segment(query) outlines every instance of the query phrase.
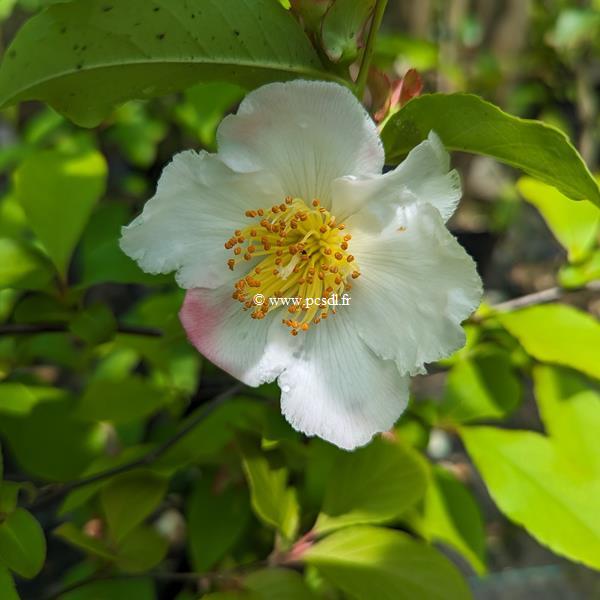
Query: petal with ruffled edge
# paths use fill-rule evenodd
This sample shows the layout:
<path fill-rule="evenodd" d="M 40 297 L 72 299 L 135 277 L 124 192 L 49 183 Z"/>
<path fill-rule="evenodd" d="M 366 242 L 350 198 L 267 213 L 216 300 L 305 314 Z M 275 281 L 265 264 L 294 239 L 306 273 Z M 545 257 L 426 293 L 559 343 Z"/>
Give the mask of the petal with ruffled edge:
<path fill-rule="evenodd" d="M 281 323 L 281 314 L 274 310 L 261 320 L 252 319 L 247 311 L 242 310 L 241 305 L 231 298 L 232 286 L 226 285 L 218 289 L 210 290 L 201 288 L 188 290 L 179 316 L 190 341 L 201 353 L 217 366 L 248 385 L 254 386 L 273 381 L 292 360 L 292 353 L 300 341 L 293 338 Z"/>
<path fill-rule="evenodd" d="M 359 337 L 349 311 L 339 309 L 338 313 L 307 332 L 302 349 L 298 351 L 278 379 L 282 392 L 281 405 L 283 414 L 294 428 L 310 436 L 318 436 L 342 448 L 350 450 L 368 443 L 374 434 L 390 429 L 406 407 L 408 399 L 408 378 L 400 375 L 393 361 L 385 361 L 375 355 Z"/>
<path fill-rule="evenodd" d="M 164 170 L 158 184 L 155 196 L 147 202 L 142 213 L 128 226 L 123 228 L 120 244 L 123 251 L 137 262 L 144 271 L 151 273 L 166 273 L 177 270 L 176 281 L 182 288 L 202 287 L 215 288 L 229 280 L 227 261 L 232 253 L 223 246 L 236 229 L 247 227 L 246 211 L 281 201 L 283 194 L 276 182 L 263 172 L 244 174 L 234 172 L 215 156 L 204 152 L 186 151 L 175 156 L 173 160 Z"/>
<path fill-rule="evenodd" d="M 348 229 L 353 232 L 352 250 L 362 275 L 353 283 L 349 312 L 361 336 L 376 353 L 383 358 L 395 360 L 400 372 L 414 374 L 423 370 L 423 365 L 447 356 L 464 345 L 465 336 L 461 323 L 478 307 L 482 293 L 482 285 L 474 262 L 446 228 L 438 211 L 428 204 L 414 203 L 406 207 L 399 208 L 395 217 L 384 230 L 376 234 L 360 231 L 361 219 L 365 218 L 365 211 L 356 214 L 348 222 Z"/>
<path fill-rule="evenodd" d="M 308 200 L 319 198 L 325 206 L 329 206 L 332 180 L 347 175 L 363 175 L 381 173 L 384 160 L 384 152 L 375 124 L 362 106 L 348 89 L 330 82 L 297 80 L 290 82 L 268 84 L 248 94 L 235 115 L 227 116 L 220 125 L 217 134 L 219 155 L 235 171 L 246 172 L 263 169 L 272 173 L 276 176 L 287 194 Z"/>
<path fill-rule="evenodd" d="M 386 174 L 363 177 L 352 176 L 340 178 L 333 183 L 332 213 L 339 219 L 345 219 L 368 204 L 374 216 L 379 224 L 384 225 L 394 216 L 397 207 L 416 201 L 429 203 L 437 208 L 445 222 L 452 215 L 461 197 L 460 177 L 455 170 L 450 170 L 450 157 L 439 138 L 434 132 L 430 132 L 428 138 L 413 149 L 399 166 Z"/>

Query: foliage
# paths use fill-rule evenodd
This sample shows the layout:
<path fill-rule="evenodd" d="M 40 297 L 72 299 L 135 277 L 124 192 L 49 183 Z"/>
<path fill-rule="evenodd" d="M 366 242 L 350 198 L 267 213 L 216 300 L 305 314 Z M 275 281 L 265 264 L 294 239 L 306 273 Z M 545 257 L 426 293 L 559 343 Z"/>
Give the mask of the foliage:
<path fill-rule="evenodd" d="M 386 2 L 342 0 L 0 0 L 0 18 L 12 38 L 0 61 L 0 444 L 0 598 L 41 598 L 57 589 L 62 600 L 243 599 L 469 599 L 469 581 L 494 569 L 476 469 L 499 511 L 554 553 L 600 571 L 600 324 L 585 290 L 561 301 L 572 290 L 597 289 L 600 276 L 600 187 L 577 147 L 570 139 L 582 128 L 598 140 L 598 111 L 589 119 L 570 80 L 562 87 L 555 78 L 567 70 L 584 87 L 586 70 L 598 55 L 599 6 L 587 9 L 565 0 L 549 12 L 536 1 L 526 65 L 544 67 L 544 85 L 523 76 L 501 103 L 508 113 L 480 96 L 493 97 L 506 68 L 482 50 L 477 64 L 449 64 L 441 41 L 397 32 L 390 9 L 379 37 L 375 26 Z M 171 277 L 145 275 L 118 248 L 119 232 L 152 193 L 157 175 L 175 152 L 194 146 L 215 150 L 217 125 L 251 89 L 266 82 L 295 78 L 328 79 L 349 87 L 380 117 L 387 162 L 395 165 L 433 129 L 449 149 L 468 154 L 466 165 L 491 158 L 524 174 L 502 169 L 503 186 L 473 211 L 465 217 L 509 238 L 530 218 L 546 224 L 558 288 L 546 296 L 482 307 L 466 326 L 467 345 L 433 369 L 444 383 L 433 392 L 419 392 L 395 428 L 352 454 L 296 433 L 281 417 L 273 385 L 250 390 L 234 383 L 189 346 L 177 317 L 183 296 Z M 469 16 L 454 33 L 457 48 L 472 50 L 483 36 Z M 417 96 L 422 79 L 430 92 L 438 78 L 451 83 L 444 91 Z M 438 439 L 451 439 L 453 455 L 435 450 Z M 543 427 L 523 417 L 534 406 Z M 399 94 L 405 73 L 412 93 Z M 569 120 L 559 112 L 569 105 Z"/>

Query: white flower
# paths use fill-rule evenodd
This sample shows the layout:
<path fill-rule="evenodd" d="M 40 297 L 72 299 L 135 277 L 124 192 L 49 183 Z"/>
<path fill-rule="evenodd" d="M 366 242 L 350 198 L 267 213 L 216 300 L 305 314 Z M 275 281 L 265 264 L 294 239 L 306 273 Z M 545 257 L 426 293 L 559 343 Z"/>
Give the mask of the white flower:
<path fill-rule="evenodd" d="M 217 365 L 252 387 L 277 378 L 281 391 L 282 412 L 295 429 L 349 449 L 366 444 L 375 433 L 390 429 L 407 404 L 409 375 L 423 370 L 424 364 L 445 357 L 465 344 L 461 323 L 479 305 L 482 287 L 473 262 L 444 225 L 461 197 L 459 176 L 449 169 L 449 156 L 433 132 L 394 170 L 381 176 L 385 155 L 374 123 L 350 91 L 336 84 L 301 80 L 266 85 L 246 96 L 237 113 L 225 118 L 218 129 L 218 154 L 187 152 L 177 155 L 163 173 L 155 196 L 147 203 L 142 214 L 124 229 L 120 247 L 148 273 L 176 272 L 177 283 L 188 290 L 180 316 L 190 339 L 199 351 Z M 348 306 L 299 308 L 269 305 L 268 297 L 320 298 L 346 292 L 351 298 Z M 256 292 L 266 297 L 263 305 L 252 303 Z"/>

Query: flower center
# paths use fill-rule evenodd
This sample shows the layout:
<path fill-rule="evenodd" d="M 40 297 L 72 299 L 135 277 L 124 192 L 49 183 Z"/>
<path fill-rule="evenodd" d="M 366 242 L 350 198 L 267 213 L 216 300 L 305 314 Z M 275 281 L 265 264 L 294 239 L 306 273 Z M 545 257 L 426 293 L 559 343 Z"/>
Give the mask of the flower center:
<path fill-rule="evenodd" d="M 350 279 L 359 277 L 360 273 L 352 255 L 348 251 L 351 235 L 344 232 L 345 224 L 337 224 L 334 216 L 315 199 L 309 207 L 302 199 L 287 196 L 284 203 L 265 209 L 249 210 L 244 214 L 255 222 L 242 230 L 236 230 L 233 235 L 225 244 L 225 248 L 232 250 L 234 257 L 226 262 L 232 271 L 241 263 L 253 261 L 254 268 L 236 282 L 232 298 L 242 303 L 244 310 L 251 310 L 251 318 L 263 319 L 269 311 L 282 307 L 287 308 L 290 317 L 283 319 L 283 323 L 289 327 L 292 335 L 308 330 L 311 324 L 317 324 L 331 313 L 336 314 L 335 302 L 341 303 L 340 298 L 351 289 Z"/>

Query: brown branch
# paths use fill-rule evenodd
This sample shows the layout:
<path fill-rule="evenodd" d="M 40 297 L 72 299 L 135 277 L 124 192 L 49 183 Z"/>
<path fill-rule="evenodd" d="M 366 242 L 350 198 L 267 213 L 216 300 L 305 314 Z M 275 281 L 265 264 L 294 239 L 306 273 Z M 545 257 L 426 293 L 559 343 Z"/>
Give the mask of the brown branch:
<path fill-rule="evenodd" d="M 70 332 L 68 324 L 60 323 L 15 323 L 0 325 L 0 336 L 15 335 L 42 334 L 40 333 Z M 119 324 L 117 328 L 117 333 L 129 334 L 152 337 L 162 337 L 163 333 L 160 329 L 131 325 Z"/>
<path fill-rule="evenodd" d="M 596 280 L 581 288 L 573 289 L 566 289 L 558 287 L 551 288 L 512 299 L 492 306 L 493 310 L 499 312 L 506 312 L 535 305 L 547 303 L 559 300 L 569 295 L 586 291 L 593 292 L 600 292 L 600 280 Z"/>
<path fill-rule="evenodd" d="M 62 484 L 52 484 L 45 489 L 30 506 L 31 509 L 39 509 L 63 497 L 67 494 L 77 489 L 137 468 L 150 466 L 162 456 L 228 399 L 242 389 L 243 384 L 237 383 L 228 389 L 200 407 L 197 412 L 176 434 L 141 457 L 124 464 L 108 469 L 74 481 Z"/>

